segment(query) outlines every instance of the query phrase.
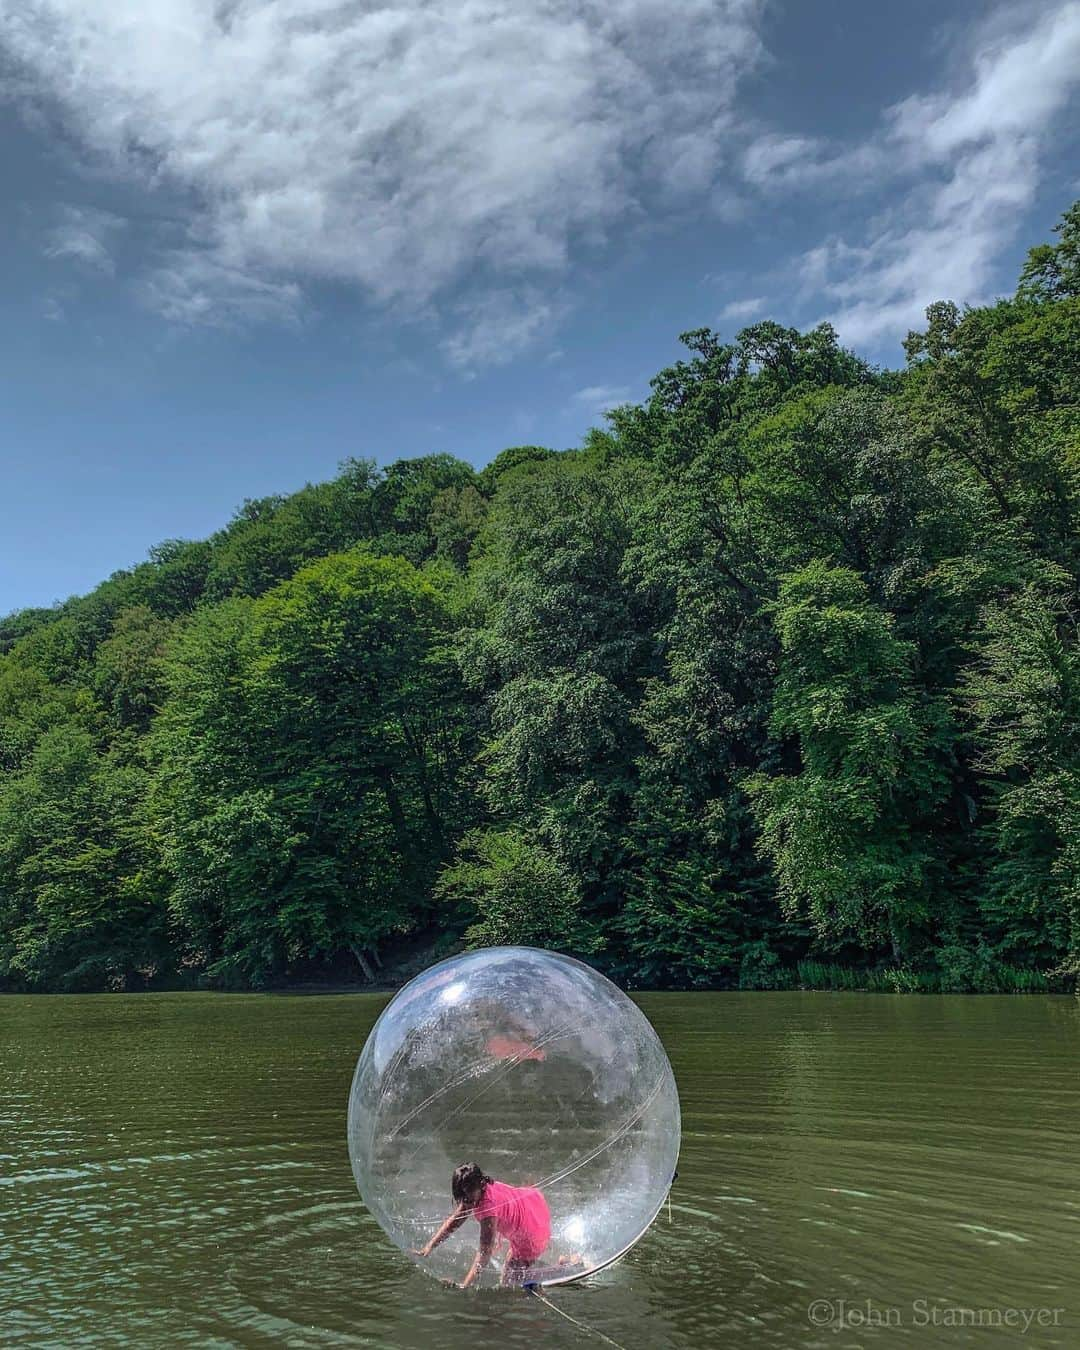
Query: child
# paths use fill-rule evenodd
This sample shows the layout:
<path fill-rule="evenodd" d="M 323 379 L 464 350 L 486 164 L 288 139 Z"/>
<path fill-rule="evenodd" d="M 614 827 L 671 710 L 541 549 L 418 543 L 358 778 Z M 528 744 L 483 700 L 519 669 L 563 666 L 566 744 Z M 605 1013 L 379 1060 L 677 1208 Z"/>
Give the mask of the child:
<path fill-rule="evenodd" d="M 473 1162 L 458 1167 L 452 1175 L 451 1192 L 457 1207 L 424 1247 L 414 1254 L 425 1258 L 471 1217 L 480 1222 L 480 1240 L 477 1255 L 461 1286 L 467 1289 L 490 1260 L 499 1236 L 509 1242 L 509 1255 L 502 1272 L 502 1284 L 519 1283 L 524 1272 L 539 1259 L 547 1246 L 551 1235 L 550 1215 L 547 1203 L 541 1192 L 533 1187 L 516 1187 L 491 1179 Z"/>

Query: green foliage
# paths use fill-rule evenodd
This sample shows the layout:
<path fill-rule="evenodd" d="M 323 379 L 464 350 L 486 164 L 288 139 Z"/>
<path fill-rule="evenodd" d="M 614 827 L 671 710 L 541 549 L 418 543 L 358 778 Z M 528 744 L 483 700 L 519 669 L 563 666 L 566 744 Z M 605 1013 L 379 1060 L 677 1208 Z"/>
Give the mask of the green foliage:
<path fill-rule="evenodd" d="M 98 646 L 95 656 L 91 686 L 96 696 L 111 713 L 118 727 L 146 732 L 160 706 L 164 691 L 164 655 L 171 632 L 171 624 L 153 613 L 148 606 L 136 606 L 121 611 L 113 622 L 111 635 Z"/>
<path fill-rule="evenodd" d="M 1018 295 L 1038 301 L 1052 301 L 1080 296 L 1080 202 L 1076 202 L 1068 209 L 1054 231 L 1061 236 L 1058 244 L 1042 244 L 1031 250 L 1021 276 Z"/>
<path fill-rule="evenodd" d="M 582 955 L 594 955 L 603 945 L 598 929 L 582 916 L 580 888 L 574 876 L 546 848 L 513 829 L 483 829 L 467 833 L 461 841 L 458 860 L 444 870 L 435 889 L 440 899 L 477 920 L 465 932 L 471 946 L 518 944 L 554 948 Z"/>
<path fill-rule="evenodd" d="M 771 726 L 778 738 L 792 740 L 799 771 L 758 777 L 750 781 L 761 831 L 761 847 L 775 866 L 782 901 L 791 913 L 807 913 L 821 937 L 857 938 L 870 948 L 887 939 L 897 957 L 906 951 L 914 930 L 929 920 L 935 887 L 941 883 L 929 822 L 948 788 L 944 760 L 950 729 L 943 708 L 920 694 L 913 681 L 914 650 L 894 636 L 892 618 L 870 602 L 865 584 L 854 572 L 817 562 L 782 578 L 775 610 L 781 655 Z"/>
<path fill-rule="evenodd" d="M 0 791 L 0 980 L 15 987 L 71 989 L 145 984 L 168 958 L 162 888 L 145 811 L 147 775 L 140 765 L 126 761 L 122 751 L 100 753 L 89 733 L 72 723 L 45 731 L 23 768 L 5 776 Z"/>
<path fill-rule="evenodd" d="M 1049 993 L 1057 986 L 1042 972 L 1025 967 L 1010 967 L 997 960 L 987 946 L 983 945 L 975 949 L 943 948 L 939 954 L 941 970 L 917 970 L 907 966 L 871 968 L 845 966 L 813 960 L 799 961 L 792 982 L 801 989 L 843 992 L 910 993 Z M 778 982 L 765 987 L 786 987 Z"/>
<path fill-rule="evenodd" d="M 161 768 L 160 826 L 175 883 L 170 906 L 190 953 L 215 978 L 261 984 L 301 959 L 352 952 L 360 964 L 389 937 L 413 927 L 448 846 L 451 824 L 469 815 L 457 779 L 469 745 L 457 674 L 448 650 L 449 614 L 443 577 L 422 575 L 407 561 L 355 551 L 314 562 L 255 602 L 211 610 L 189 629 L 175 656 L 154 750 Z"/>
<path fill-rule="evenodd" d="M 195 980 L 247 988 L 317 970 L 369 975 L 397 941 L 535 942 L 592 956 L 633 985 L 1022 992 L 1061 987 L 1080 972 L 1080 530 L 1080 203 L 1066 212 L 1055 242 L 1032 249 L 1015 296 L 975 309 L 938 301 L 908 340 L 905 370 L 878 372 L 842 347 L 828 324 L 804 334 L 766 320 L 725 339 L 705 328 L 683 334 L 688 356 L 657 375 L 645 402 L 616 409 L 572 451 L 512 446 L 481 470 L 439 453 L 387 466 L 351 459 L 332 481 L 248 503 L 208 541 L 168 540 L 85 596 L 0 619 L 0 986 L 14 988 L 110 988 Z"/>
<path fill-rule="evenodd" d="M 987 608 L 980 654 L 968 670 L 963 692 L 977 731 L 977 767 L 987 775 L 990 817 L 983 832 L 990 860 L 980 906 L 997 945 L 1015 960 L 1046 962 L 1063 955 L 1073 965 L 1080 950 L 1080 649 L 1078 645 L 1076 596 L 1069 579 L 1053 568 L 1041 586 L 1030 583 Z"/>
<path fill-rule="evenodd" d="M 780 965 L 780 955 L 768 941 L 778 927 L 768 879 L 740 852 L 749 830 L 749 811 L 741 793 L 699 803 L 688 787 L 674 788 L 656 775 L 645 776 L 635 798 L 635 814 L 627 844 L 625 895 L 616 927 L 626 951 L 623 974 L 632 983 L 646 985 L 766 987 Z"/>

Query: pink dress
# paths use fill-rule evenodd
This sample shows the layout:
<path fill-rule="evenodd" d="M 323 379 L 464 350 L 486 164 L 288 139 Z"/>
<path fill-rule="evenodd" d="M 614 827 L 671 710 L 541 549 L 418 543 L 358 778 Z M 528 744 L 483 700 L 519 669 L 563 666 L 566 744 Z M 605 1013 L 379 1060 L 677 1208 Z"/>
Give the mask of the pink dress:
<path fill-rule="evenodd" d="M 491 1181 L 486 1186 L 482 1198 L 473 1211 L 473 1216 L 478 1220 L 494 1218 L 499 1235 L 510 1241 L 510 1259 L 517 1262 L 531 1263 L 538 1259 L 548 1244 L 551 1234 L 550 1215 L 547 1203 L 541 1192 L 533 1187 L 516 1187 L 497 1181 Z"/>

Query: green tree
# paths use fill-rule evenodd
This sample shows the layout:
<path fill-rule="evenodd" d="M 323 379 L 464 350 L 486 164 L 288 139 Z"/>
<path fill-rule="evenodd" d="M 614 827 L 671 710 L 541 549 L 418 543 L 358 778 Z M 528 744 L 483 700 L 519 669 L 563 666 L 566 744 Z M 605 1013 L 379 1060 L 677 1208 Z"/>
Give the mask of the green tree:
<path fill-rule="evenodd" d="M 857 967 L 902 959 L 906 987 L 928 976 L 952 988 L 1009 988 L 1013 966 L 1077 971 L 1077 613 L 1080 602 L 1080 203 L 1066 211 L 1055 241 L 1032 249 L 1015 295 L 977 308 L 936 301 L 897 371 L 877 370 L 843 347 L 827 323 L 803 333 L 766 319 L 727 337 L 702 327 L 683 334 L 686 355 L 655 376 L 645 401 L 616 408 L 571 451 L 511 446 L 481 470 L 441 453 L 386 465 L 350 459 L 331 481 L 247 502 L 226 526 L 204 541 L 168 540 L 85 595 L 0 619 L 0 986 L 117 988 L 192 976 L 249 986 L 310 970 L 371 970 L 398 936 L 540 941 L 590 953 L 626 982 L 754 987 L 788 982 L 803 956 L 831 956 Z"/>
<path fill-rule="evenodd" d="M 463 772 L 469 749 L 468 728 L 449 650 L 450 608 L 444 579 L 420 574 L 407 561 L 357 551 L 321 559 L 249 606 L 240 604 L 193 627 L 176 652 L 157 748 L 162 777 L 161 818 L 170 835 L 167 853 L 176 878 L 172 902 L 193 954 L 216 978 L 261 983 L 306 957 L 329 959 L 349 951 L 366 968 L 385 939 L 416 924 L 448 846 L 451 823 L 469 819 Z"/>
<path fill-rule="evenodd" d="M 761 848 L 775 866 L 784 904 L 791 913 L 807 913 L 822 938 L 854 938 L 871 950 L 886 940 L 896 960 L 912 954 L 920 930 L 930 921 L 935 894 L 942 882 L 928 825 L 946 793 L 949 726 L 944 708 L 921 694 L 913 679 L 913 647 L 895 637 L 891 618 L 870 602 L 864 582 L 851 571 L 816 562 L 782 579 L 774 614 L 782 653 L 771 720 L 775 734 L 791 742 L 793 771 L 758 777 L 751 786 L 761 830 Z"/>
<path fill-rule="evenodd" d="M 66 723 L 43 733 L 23 769 L 0 780 L 0 982 L 33 988 L 140 987 L 170 965 L 162 882 L 146 820 L 147 775 L 142 767 L 116 754 L 100 753 L 88 732 Z"/>
<path fill-rule="evenodd" d="M 112 714 L 118 726 L 144 733 L 148 730 L 164 695 L 164 656 L 173 626 L 144 605 L 122 610 L 114 621 L 111 635 L 97 647 L 90 684 L 96 695 Z"/>
<path fill-rule="evenodd" d="M 475 920 L 466 930 L 466 938 L 473 947 L 514 944 L 553 948 L 586 956 L 596 953 L 603 945 L 598 927 L 583 916 L 580 886 L 575 877 L 547 848 L 513 828 L 476 830 L 464 835 L 457 860 L 441 873 L 435 892 L 452 910 Z"/>
<path fill-rule="evenodd" d="M 975 766 L 990 778 L 990 818 L 982 833 L 990 854 L 982 894 L 983 934 L 1009 961 L 1043 966 L 1064 964 L 1076 973 L 1080 955 L 1080 658 L 1076 596 L 1062 573 L 1049 572 L 1041 585 L 1032 583 L 986 609 L 984 641 L 964 684 L 964 697 L 977 729 Z"/>

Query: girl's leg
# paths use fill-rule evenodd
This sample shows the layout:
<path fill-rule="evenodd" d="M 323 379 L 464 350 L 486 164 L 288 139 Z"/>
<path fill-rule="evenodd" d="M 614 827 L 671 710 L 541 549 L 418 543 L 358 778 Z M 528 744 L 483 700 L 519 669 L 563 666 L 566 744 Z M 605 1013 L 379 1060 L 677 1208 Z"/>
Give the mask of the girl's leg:
<path fill-rule="evenodd" d="M 501 1281 L 502 1286 L 519 1285 L 523 1282 L 525 1274 L 533 1263 L 528 1261 L 510 1258 L 504 1263 Z"/>

